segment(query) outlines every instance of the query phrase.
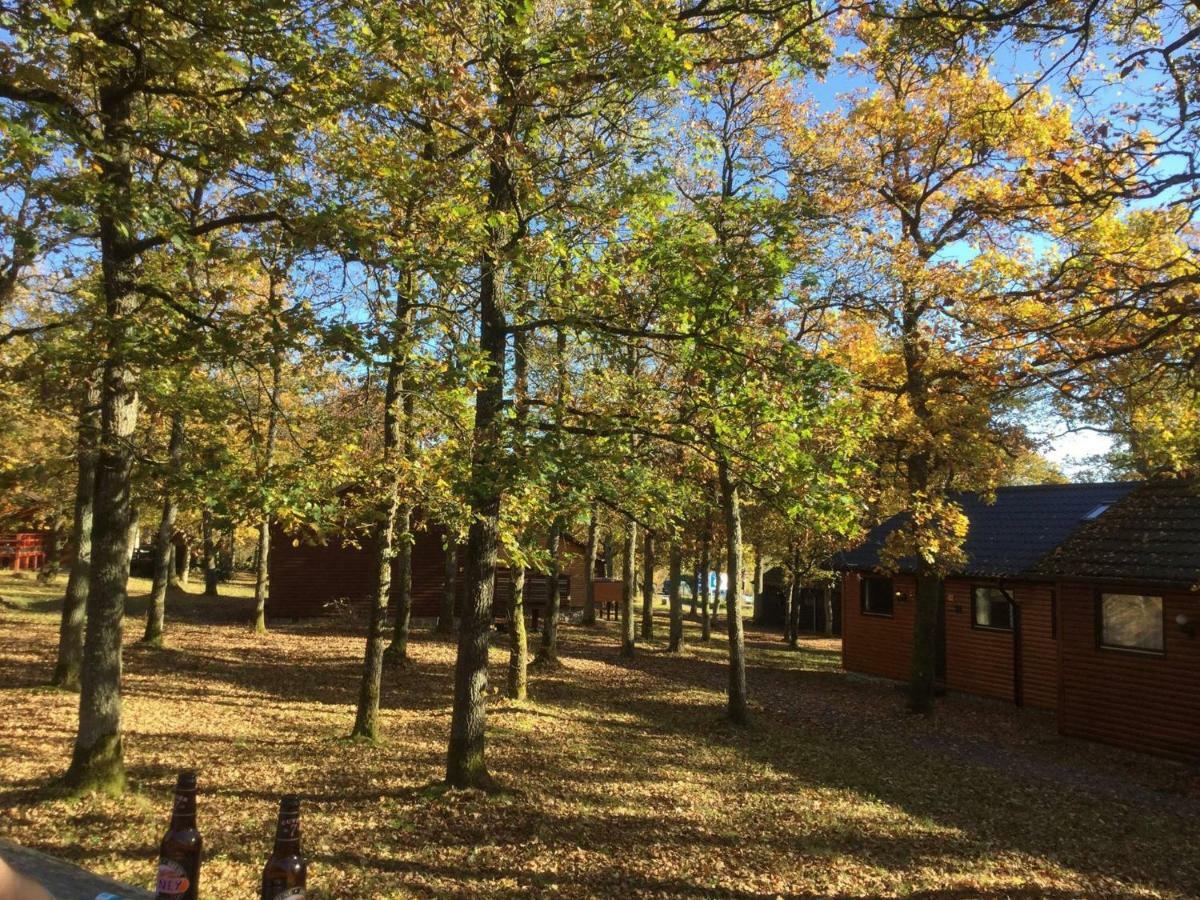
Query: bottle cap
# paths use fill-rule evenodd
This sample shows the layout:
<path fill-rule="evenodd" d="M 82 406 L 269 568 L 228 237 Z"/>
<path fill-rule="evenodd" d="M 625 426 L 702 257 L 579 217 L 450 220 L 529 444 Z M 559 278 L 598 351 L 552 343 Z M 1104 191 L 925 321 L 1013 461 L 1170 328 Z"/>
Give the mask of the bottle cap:
<path fill-rule="evenodd" d="M 177 779 L 176 790 L 191 791 L 195 791 L 197 786 L 197 777 L 195 771 L 184 771 L 179 773 Z"/>
<path fill-rule="evenodd" d="M 301 799 L 299 795 L 293 794 L 282 795 L 280 803 L 280 807 L 282 811 L 299 811 Z"/>

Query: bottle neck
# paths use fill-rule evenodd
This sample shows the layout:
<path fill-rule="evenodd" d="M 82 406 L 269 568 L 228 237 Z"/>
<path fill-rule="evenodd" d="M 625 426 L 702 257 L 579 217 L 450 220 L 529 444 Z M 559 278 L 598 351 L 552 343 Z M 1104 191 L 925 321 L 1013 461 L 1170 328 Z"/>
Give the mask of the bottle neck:
<path fill-rule="evenodd" d="M 281 811 L 278 819 L 275 843 L 275 856 L 297 855 L 300 851 L 300 823 L 299 810 L 294 811 Z"/>
<path fill-rule="evenodd" d="M 171 821 L 171 829 L 178 829 L 194 827 L 196 822 L 196 798 L 195 791 L 176 791 Z"/>

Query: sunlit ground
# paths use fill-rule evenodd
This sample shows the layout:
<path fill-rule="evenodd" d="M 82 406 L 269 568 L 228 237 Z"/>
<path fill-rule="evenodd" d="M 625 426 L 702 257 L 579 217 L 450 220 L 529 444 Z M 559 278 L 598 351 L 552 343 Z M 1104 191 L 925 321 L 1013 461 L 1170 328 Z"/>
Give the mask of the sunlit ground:
<path fill-rule="evenodd" d="M 146 582 L 134 581 L 125 660 L 126 755 L 132 791 L 126 799 L 58 800 L 43 787 L 68 764 L 78 699 L 43 687 L 53 665 L 61 585 L 39 589 L 32 580 L 2 576 L 0 591 L 0 835 L 130 882 L 149 886 L 176 770 L 192 766 L 201 773 L 200 825 L 207 849 L 201 884 L 205 898 L 250 898 L 270 846 L 278 795 L 293 790 L 305 797 L 303 828 L 314 897 L 492 896 L 888 896 L 965 897 L 1192 896 L 1200 895 L 1200 796 L 1188 771 L 1169 763 L 1058 737 L 1049 715 L 959 696 L 945 699 L 933 720 L 910 717 L 895 686 L 841 673 L 836 641 L 807 637 L 800 652 L 789 652 L 774 635 L 750 630 L 751 728 L 737 731 L 721 721 L 726 672 L 720 626 L 711 644 L 672 659 L 659 640 L 632 661 L 619 660 L 614 626 L 563 628 L 564 669 L 531 674 L 531 701 L 518 706 L 496 698 L 490 706 L 488 760 L 507 792 L 498 796 L 439 791 L 449 716 L 454 645 L 417 633 L 414 667 L 385 674 L 383 744 L 348 743 L 362 652 L 362 623 L 342 620 L 279 626 L 262 638 L 247 631 L 247 587 L 225 585 L 219 601 L 175 591 L 169 601 L 167 649 L 138 648 Z M 501 637 L 492 656 L 498 684 L 507 650 Z"/>

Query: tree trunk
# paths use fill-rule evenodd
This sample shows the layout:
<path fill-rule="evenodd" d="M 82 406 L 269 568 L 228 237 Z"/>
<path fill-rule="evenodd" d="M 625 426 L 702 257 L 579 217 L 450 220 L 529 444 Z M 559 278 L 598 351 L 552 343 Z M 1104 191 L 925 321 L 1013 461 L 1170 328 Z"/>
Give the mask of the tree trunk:
<path fill-rule="evenodd" d="M 176 411 L 172 416 L 168 452 L 168 468 L 159 527 L 157 532 L 154 553 L 152 586 L 145 631 L 141 642 L 157 647 L 162 646 L 165 614 L 165 604 L 172 560 L 172 540 L 177 511 L 177 506 L 174 481 L 182 463 L 184 430 L 182 413 Z"/>
<path fill-rule="evenodd" d="M 125 358 L 130 316 L 135 312 L 138 298 L 132 294 L 134 252 L 128 244 L 135 233 L 132 209 L 132 180 L 130 120 L 132 93 L 124 89 L 122 73 L 116 73 L 118 83 L 102 85 L 98 93 L 103 153 L 94 155 L 100 174 L 98 217 L 105 356 L 100 389 L 100 436 L 94 489 L 90 580 L 86 608 L 87 621 L 82 664 L 78 730 L 66 783 L 77 790 L 124 791 L 124 772 L 121 727 L 121 642 L 128 576 L 132 469 L 134 461 L 134 436 L 139 402 L 135 374 Z"/>
<path fill-rule="evenodd" d="M 190 574 L 192 561 L 190 541 L 185 536 L 182 540 L 182 552 L 176 551 L 175 565 L 177 574 L 177 581 L 180 586 L 186 586 L 190 584 Z"/>
<path fill-rule="evenodd" d="M 702 540 L 700 560 L 701 570 L 700 586 L 701 600 L 700 616 L 701 620 L 701 642 L 708 642 L 711 637 L 710 596 L 710 586 L 709 573 L 711 565 L 711 531 L 706 527 Z"/>
<path fill-rule="evenodd" d="M 787 640 L 790 649 L 798 649 L 798 630 L 802 592 L 802 580 L 800 576 L 800 556 L 798 550 L 794 550 L 792 560 L 792 578 L 790 584 L 790 592 L 788 608 L 788 619 L 786 633 Z"/>
<path fill-rule="evenodd" d="M 66 527 L 65 518 L 61 507 L 54 511 L 51 520 L 47 551 L 38 572 L 37 581 L 42 584 L 51 584 L 59 574 L 63 549 L 63 534 Z"/>
<path fill-rule="evenodd" d="M 282 296 L 277 287 L 282 278 L 282 274 L 272 270 L 269 283 L 268 310 L 271 321 L 272 342 L 270 362 L 271 370 L 271 384 L 268 396 L 268 413 L 266 433 L 259 475 L 263 481 L 269 480 L 274 464 L 278 427 L 278 405 L 282 382 L 282 325 L 280 321 L 282 313 Z M 256 633 L 266 633 L 265 611 L 268 594 L 271 511 L 265 504 L 258 527 L 258 547 L 255 578 L 255 606 L 253 628 Z"/>
<path fill-rule="evenodd" d="M 412 553 L 413 539 L 411 531 L 413 510 L 411 504 L 405 503 L 400 506 L 398 519 L 399 535 L 399 545 L 396 549 L 396 568 L 397 588 L 392 640 L 384 654 L 384 664 L 403 666 L 409 664 L 408 645 L 411 627 L 412 593 Z"/>
<path fill-rule="evenodd" d="M 205 596 L 218 596 L 218 573 L 217 548 L 214 533 L 213 515 L 210 509 L 205 508 L 202 514 L 202 531 Z"/>
<path fill-rule="evenodd" d="M 760 543 L 754 545 L 755 564 L 754 568 L 752 592 L 753 594 L 756 623 L 761 610 L 763 587 L 763 563 Z"/>
<path fill-rule="evenodd" d="M 589 519 L 585 557 L 585 593 L 582 620 L 582 624 L 586 626 L 592 626 L 596 624 L 595 586 L 595 573 L 598 551 L 598 530 L 596 517 L 594 509 Z"/>
<path fill-rule="evenodd" d="M 508 164 L 511 118 L 505 115 L 503 124 L 494 125 L 488 181 L 488 207 L 494 224 L 488 226 L 488 242 L 480 261 L 479 351 L 490 368 L 476 390 L 470 480 L 471 519 L 466 556 L 467 596 L 459 631 L 450 737 L 448 746 L 446 782 L 454 787 L 491 787 L 493 783 L 485 762 L 485 735 L 489 637 L 492 619 L 499 525 L 503 486 L 499 471 L 504 454 L 503 427 L 507 331 L 504 309 L 501 248 L 506 239 L 500 222 L 514 205 L 513 176 Z M 507 42 L 499 56 L 501 105 L 508 108 L 514 101 L 508 93 L 519 79 L 517 53 Z M 514 0 L 505 0 L 501 22 L 513 27 L 521 17 Z"/>
<path fill-rule="evenodd" d="M 363 671 L 355 723 L 350 736 L 375 741 L 379 735 L 379 712 L 387 610 L 391 598 L 392 570 L 397 525 L 401 515 L 400 491 L 401 475 L 395 459 L 401 443 L 401 421 L 408 314 L 412 303 L 406 287 L 397 292 L 385 391 L 383 415 L 383 462 L 386 478 L 375 536 L 375 576 L 370 609 Z M 402 522 L 405 534 L 407 540 L 408 522 Z"/>
<path fill-rule="evenodd" d="M 713 564 L 715 576 L 714 596 L 709 607 L 709 630 L 715 624 L 720 607 L 722 594 L 722 577 L 723 571 L 721 550 L 719 543 Z M 729 579 L 726 573 L 725 581 L 727 586 Z"/>
<path fill-rule="evenodd" d="M 79 690 L 90 568 L 94 495 L 100 422 L 99 411 L 100 395 L 98 378 L 90 378 L 86 384 L 79 413 L 78 434 L 77 479 L 72 537 L 72 558 L 62 611 L 57 661 L 51 684 L 70 690 Z"/>
<path fill-rule="evenodd" d="M 682 592 L 682 551 L 677 538 L 669 546 L 669 596 L 670 620 L 668 652 L 675 653 L 683 652 L 684 644 L 684 630 Z"/>
<path fill-rule="evenodd" d="M 700 555 L 698 550 L 694 560 L 693 558 L 694 568 L 691 580 L 689 593 L 690 611 L 690 615 L 693 619 L 697 616 L 698 600 L 700 592 L 700 571 L 702 567 Z"/>
<path fill-rule="evenodd" d="M 559 577 L 561 569 L 559 558 L 559 551 L 563 526 L 561 519 L 556 517 L 551 526 L 548 542 L 548 550 L 550 554 L 550 565 L 547 604 L 543 626 L 541 644 L 537 659 L 538 666 L 556 666 L 560 664 L 557 641 L 558 631 L 558 621 L 561 603 Z"/>
<path fill-rule="evenodd" d="M 647 529 L 643 541 L 643 570 L 642 593 L 641 640 L 648 642 L 653 640 L 653 606 L 655 591 L 654 579 L 655 557 L 655 544 L 653 534 Z"/>
<path fill-rule="evenodd" d="M 510 654 L 507 672 L 506 696 L 510 699 L 523 701 L 527 697 L 528 665 L 528 646 L 525 619 L 524 597 L 526 578 L 526 570 L 522 567 L 517 567 L 512 572 L 512 584 L 508 611 L 510 644 Z"/>
<path fill-rule="evenodd" d="M 823 600 L 825 609 L 824 632 L 826 636 L 834 636 L 833 588 L 827 584 L 823 591 Z"/>
<path fill-rule="evenodd" d="M 936 678 L 937 624 L 938 605 L 941 601 L 941 581 L 934 575 L 918 575 L 914 631 L 914 638 L 909 698 L 909 707 L 913 712 L 928 713 L 933 710 Z"/>
<path fill-rule="evenodd" d="M 630 518 L 626 525 L 623 560 L 623 584 L 621 604 L 621 635 L 622 639 L 620 655 L 624 657 L 633 657 L 635 638 L 633 612 L 634 597 L 637 591 L 636 572 L 637 524 Z"/>
<path fill-rule="evenodd" d="M 744 638 L 740 600 L 737 587 L 742 567 L 742 542 L 739 493 L 737 485 L 732 481 L 727 463 L 721 458 L 718 464 L 727 540 L 727 619 L 729 643 L 729 679 L 727 716 L 733 723 L 741 725 L 747 723 L 747 697 Z"/>
<path fill-rule="evenodd" d="M 448 536 L 445 551 L 443 581 L 438 618 L 435 629 L 437 634 L 454 634 L 457 570 L 457 546 Z"/>

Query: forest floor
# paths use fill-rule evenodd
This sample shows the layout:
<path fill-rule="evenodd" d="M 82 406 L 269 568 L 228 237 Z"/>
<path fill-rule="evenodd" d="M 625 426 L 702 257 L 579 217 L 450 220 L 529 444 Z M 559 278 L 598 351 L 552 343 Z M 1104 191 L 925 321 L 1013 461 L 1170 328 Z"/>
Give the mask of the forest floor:
<path fill-rule="evenodd" d="M 842 673 L 837 641 L 808 636 L 799 652 L 788 651 L 774 635 L 749 629 L 750 728 L 734 729 L 723 722 L 724 641 L 692 645 L 684 657 L 667 656 L 660 641 L 622 661 L 613 625 L 562 628 L 563 668 L 532 673 L 529 703 L 490 702 L 488 761 L 504 793 L 448 792 L 439 787 L 449 722 L 454 643 L 415 632 L 411 667 L 385 673 L 382 743 L 349 743 L 363 647 L 363 623 L 346 620 L 280 626 L 259 637 L 245 628 L 250 606 L 245 585 L 224 586 L 221 600 L 173 591 L 168 608 L 168 645 L 162 651 L 138 647 L 147 582 L 133 581 L 125 660 L 125 748 L 131 791 L 124 799 L 63 799 L 45 786 L 67 766 L 77 712 L 76 697 L 44 687 L 54 661 L 60 589 L 5 575 L 0 588 L 0 836 L 130 883 L 150 885 L 176 770 L 191 766 L 200 772 L 199 824 L 207 847 L 201 895 L 222 900 L 256 896 L 258 874 L 270 849 L 277 797 L 293 790 L 305 798 L 303 825 L 312 897 L 506 896 L 841 897 L 910 896 L 955 898 L 1200 896 L 1200 799 L 1194 774 L 1168 762 L 1060 738 L 1049 715 L 965 697 L 945 697 L 933 718 L 910 717 L 895 686 Z M 498 638 L 493 649 L 494 675 L 502 677 L 507 642 Z"/>

